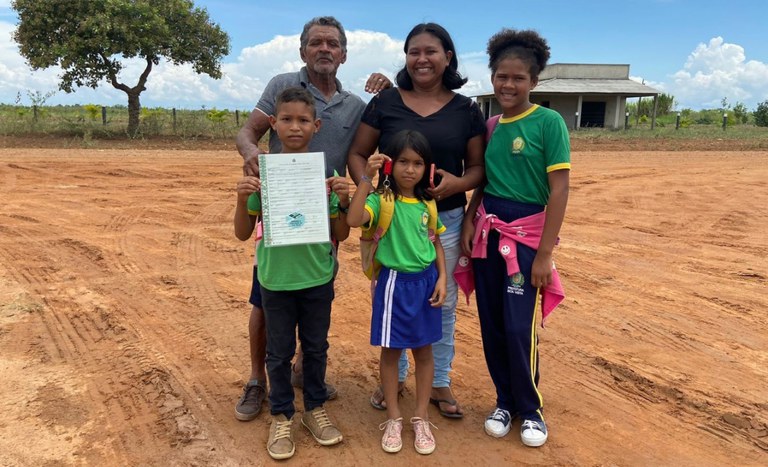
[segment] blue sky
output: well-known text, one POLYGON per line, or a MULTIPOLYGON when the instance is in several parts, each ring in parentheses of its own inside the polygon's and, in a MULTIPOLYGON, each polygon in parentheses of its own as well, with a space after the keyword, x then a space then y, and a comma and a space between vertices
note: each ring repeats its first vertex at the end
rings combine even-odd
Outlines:
MULTIPOLYGON (((403 39, 415 24, 427 21, 439 22, 452 34, 459 55, 460 69, 471 81, 459 91, 471 96, 491 91, 485 46, 488 38, 503 27, 536 29, 548 40, 552 50, 551 63, 629 63, 631 77, 676 97, 677 108, 717 108, 724 96, 731 105, 742 101, 751 110, 768 98, 768 37, 764 32, 768 3, 763 0, 648 0, 515 2, 487 0, 483 2, 390 0, 386 2, 294 0, 283 3, 239 0, 195 0, 196 5, 207 8, 210 15, 231 37, 232 51, 223 61, 224 79, 218 81, 192 73, 191 67, 175 67, 164 64, 153 70, 146 90, 142 95, 142 105, 187 108, 212 108, 251 109, 273 74, 299 69, 298 36, 304 23, 313 16, 334 15, 346 26, 349 40, 348 60, 338 72, 344 86, 368 100, 361 90, 369 72, 380 71, 392 77, 403 63, 403 39)), ((20 92, 22 104, 28 104, 27 92, 57 91, 57 69, 29 71, 10 36, 18 21, 8 0, 0 0, 0 103, 13 103, 20 92)), ((69 95, 59 91, 48 100, 48 104, 126 104, 125 94, 105 83, 97 90, 83 89, 69 95)), ((141 71, 141 64, 130 61, 122 78, 132 86, 141 71)))

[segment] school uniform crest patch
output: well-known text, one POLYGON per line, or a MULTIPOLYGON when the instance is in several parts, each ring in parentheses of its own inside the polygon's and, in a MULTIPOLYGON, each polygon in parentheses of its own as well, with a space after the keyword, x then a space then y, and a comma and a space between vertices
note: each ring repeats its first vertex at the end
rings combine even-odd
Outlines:
POLYGON ((525 146, 525 142, 523 138, 519 136, 513 140, 512 147, 512 153, 514 154, 518 154, 522 152, 525 146))

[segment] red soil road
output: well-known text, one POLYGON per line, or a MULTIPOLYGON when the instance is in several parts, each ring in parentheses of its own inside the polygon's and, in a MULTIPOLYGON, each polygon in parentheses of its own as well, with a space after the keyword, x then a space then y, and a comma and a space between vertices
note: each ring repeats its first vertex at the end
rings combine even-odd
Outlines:
MULTIPOLYGON (((571 198, 556 257, 568 296, 541 332, 541 382, 551 439, 540 449, 522 447, 516 430, 502 441, 483 434, 482 420, 494 406, 494 390, 485 367, 475 305, 459 300, 454 388, 467 413, 463 421, 445 420, 430 406, 438 444, 435 454, 422 458, 410 446, 413 432, 405 428, 405 449, 398 455, 385 454, 378 446, 385 414, 370 408, 368 397, 377 380, 377 350, 368 344, 369 314, 368 286, 359 269, 356 231, 340 250, 341 266, 330 334, 329 377, 340 389, 340 397, 326 406, 346 436, 341 446, 320 448, 302 428, 296 431, 297 453, 290 465, 409 465, 420 461, 437 466, 518 464, 539 465, 768 465, 768 296, 766 292, 768 244, 768 152, 650 152, 577 150, 573 155, 571 198)), ((271 465, 265 449, 269 420, 267 412, 248 424, 236 421, 232 411, 249 368, 247 329, 252 243, 236 241, 232 231, 235 184, 242 170, 234 150, 38 149, 0 148, 0 431, 0 465, 271 465)), ((414 408, 414 381, 411 375, 402 404, 406 415, 414 408)))

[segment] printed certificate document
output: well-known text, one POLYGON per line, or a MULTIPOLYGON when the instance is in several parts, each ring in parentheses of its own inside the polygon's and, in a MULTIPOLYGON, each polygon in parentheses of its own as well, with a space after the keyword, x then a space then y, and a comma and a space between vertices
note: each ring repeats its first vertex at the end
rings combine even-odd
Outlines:
POLYGON ((304 153, 259 154, 263 227, 263 240, 265 247, 330 242, 330 231, 328 199, 325 177, 325 163, 324 152, 304 153))

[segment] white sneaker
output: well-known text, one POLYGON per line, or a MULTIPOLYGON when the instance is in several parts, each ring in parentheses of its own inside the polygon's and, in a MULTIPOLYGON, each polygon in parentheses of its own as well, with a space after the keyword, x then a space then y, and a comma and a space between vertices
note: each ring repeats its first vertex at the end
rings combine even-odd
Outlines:
POLYGON ((546 426, 543 420, 527 419, 523 421, 521 428, 521 439, 524 445, 531 447, 538 447, 543 445, 547 441, 548 435, 546 426))
POLYGON ((484 426, 486 433, 492 437, 501 438, 509 433, 511 425, 511 416, 508 410, 497 408, 486 418, 484 426))

